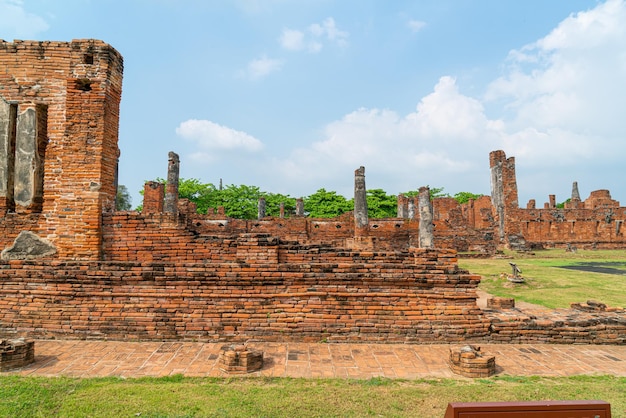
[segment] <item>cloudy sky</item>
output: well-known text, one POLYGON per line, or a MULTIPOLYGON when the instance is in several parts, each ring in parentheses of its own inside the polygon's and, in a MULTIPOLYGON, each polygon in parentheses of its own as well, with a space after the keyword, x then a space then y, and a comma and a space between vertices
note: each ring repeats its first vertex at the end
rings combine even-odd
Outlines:
POLYGON ((520 206, 533 197, 541 207, 551 193, 561 202, 570 197, 572 182, 577 180, 583 200, 592 190, 607 189, 626 206, 624 157, 626 153, 626 1, 622 0, 462 0, 214 0, 0 0, 0 39, 68 40, 93 37, 109 43, 125 57, 125 68, 120 127, 120 183, 128 187, 137 206, 144 181, 166 176, 168 150, 181 156, 181 176, 214 183, 254 185, 268 191, 304 197, 323 187, 351 197, 354 169, 365 165, 367 188, 381 188, 392 194, 425 186, 442 187, 450 194, 462 191, 490 193, 488 152, 499 149, 516 158, 520 206))

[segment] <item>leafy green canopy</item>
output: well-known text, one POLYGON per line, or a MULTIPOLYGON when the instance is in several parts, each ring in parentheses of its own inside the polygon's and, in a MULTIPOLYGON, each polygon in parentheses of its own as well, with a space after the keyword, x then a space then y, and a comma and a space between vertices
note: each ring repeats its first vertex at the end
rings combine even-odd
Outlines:
MULTIPOLYGON (((255 219, 258 214, 258 204, 259 198, 264 197, 266 201, 266 215, 276 217, 280 216, 280 203, 284 205, 285 216, 295 215, 296 198, 281 194, 263 191, 257 186, 237 185, 228 185, 221 189, 210 183, 203 183, 197 179, 179 179, 179 198, 187 199, 196 204, 198 213, 203 213, 211 212, 219 207, 224 207, 225 214, 231 218, 248 219, 255 219)), ((348 199, 334 191, 328 191, 322 188, 314 193, 303 198, 305 214, 310 217, 317 218, 333 218, 353 210, 354 204, 354 198, 348 199)), ((372 218, 385 218, 397 216, 397 195, 390 195, 381 189, 372 189, 367 191, 368 216, 372 218)), ((481 195, 461 191, 454 196, 460 203, 464 203, 481 195)), ((441 188, 430 188, 431 199, 442 197, 451 197, 441 188)), ((418 196, 418 190, 401 193, 408 197, 418 196)), ((157 182, 166 182, 158 177, 157 182)))

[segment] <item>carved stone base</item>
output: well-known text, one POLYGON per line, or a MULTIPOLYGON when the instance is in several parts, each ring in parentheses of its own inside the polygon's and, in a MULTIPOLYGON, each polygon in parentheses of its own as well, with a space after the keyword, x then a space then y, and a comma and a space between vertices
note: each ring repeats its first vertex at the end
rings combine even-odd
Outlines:
POLYGON ((489 377, 495 373, 496 364, 495 363, 495 356, 490 356, 480 353, 480 348, 475 346, 468 345, 460 348, 450 349, 449 368, 455 373, 466 377, 475 378, 489 377))

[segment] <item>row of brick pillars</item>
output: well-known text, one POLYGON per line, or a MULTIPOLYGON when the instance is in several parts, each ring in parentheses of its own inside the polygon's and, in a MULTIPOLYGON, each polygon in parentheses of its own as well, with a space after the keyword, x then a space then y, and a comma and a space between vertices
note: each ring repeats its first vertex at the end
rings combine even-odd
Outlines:
MULTIPOLYGON (((144 196, 143 213, 168 213, 178 215, 178 195, 180 160, 176 153, 170 152, 168 156, 168 172, 166 185, 153 181, 147 182, 144 187, 144 196)), ((362 166, 355 170, 354 198, 355 237, 364 237, 368 236, 369 223, 367 201, 367 190, 365 182, 365 168, 362 166)), ((420 218, 419 227, 419 248, 434 248, 433 223, 433 207, 430 198, 430 191, 428 187, 420 187, 418 198, 418 210, 420 218)), ((266 200, 263 196, 258 199, 258 220, 266 217, 266 200)), ((398 208, 404 207, 404 203, 408 201, 409 215, 411 214, 411 202, 413 202, 413 217, 414 215, 414 200, 400 195, 398 199, 398 208)), ((296 216, 304 216, 304 206, 303 199, 299 198, 296 202, 296 216)), ((284 203, 280 203, 280 218, 285 217, 285 210, 284 203)))

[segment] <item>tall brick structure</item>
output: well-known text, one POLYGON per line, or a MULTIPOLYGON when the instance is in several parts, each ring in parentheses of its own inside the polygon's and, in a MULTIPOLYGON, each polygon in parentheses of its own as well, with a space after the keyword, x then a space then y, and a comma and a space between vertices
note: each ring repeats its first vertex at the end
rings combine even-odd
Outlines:
POLYGON ((123 61, 121 55, 109 45, 97 40, 75 40, 70 42, 0 41, 0 232, 0 247, 6 248, 21 231, 29 231, 52 243, 62 258, 97 259, 101 256, 101 215, 104 210, 113 210, 115 201, 117 164, 119 155, 118 142, 119 107, 122 87, 123 61))

